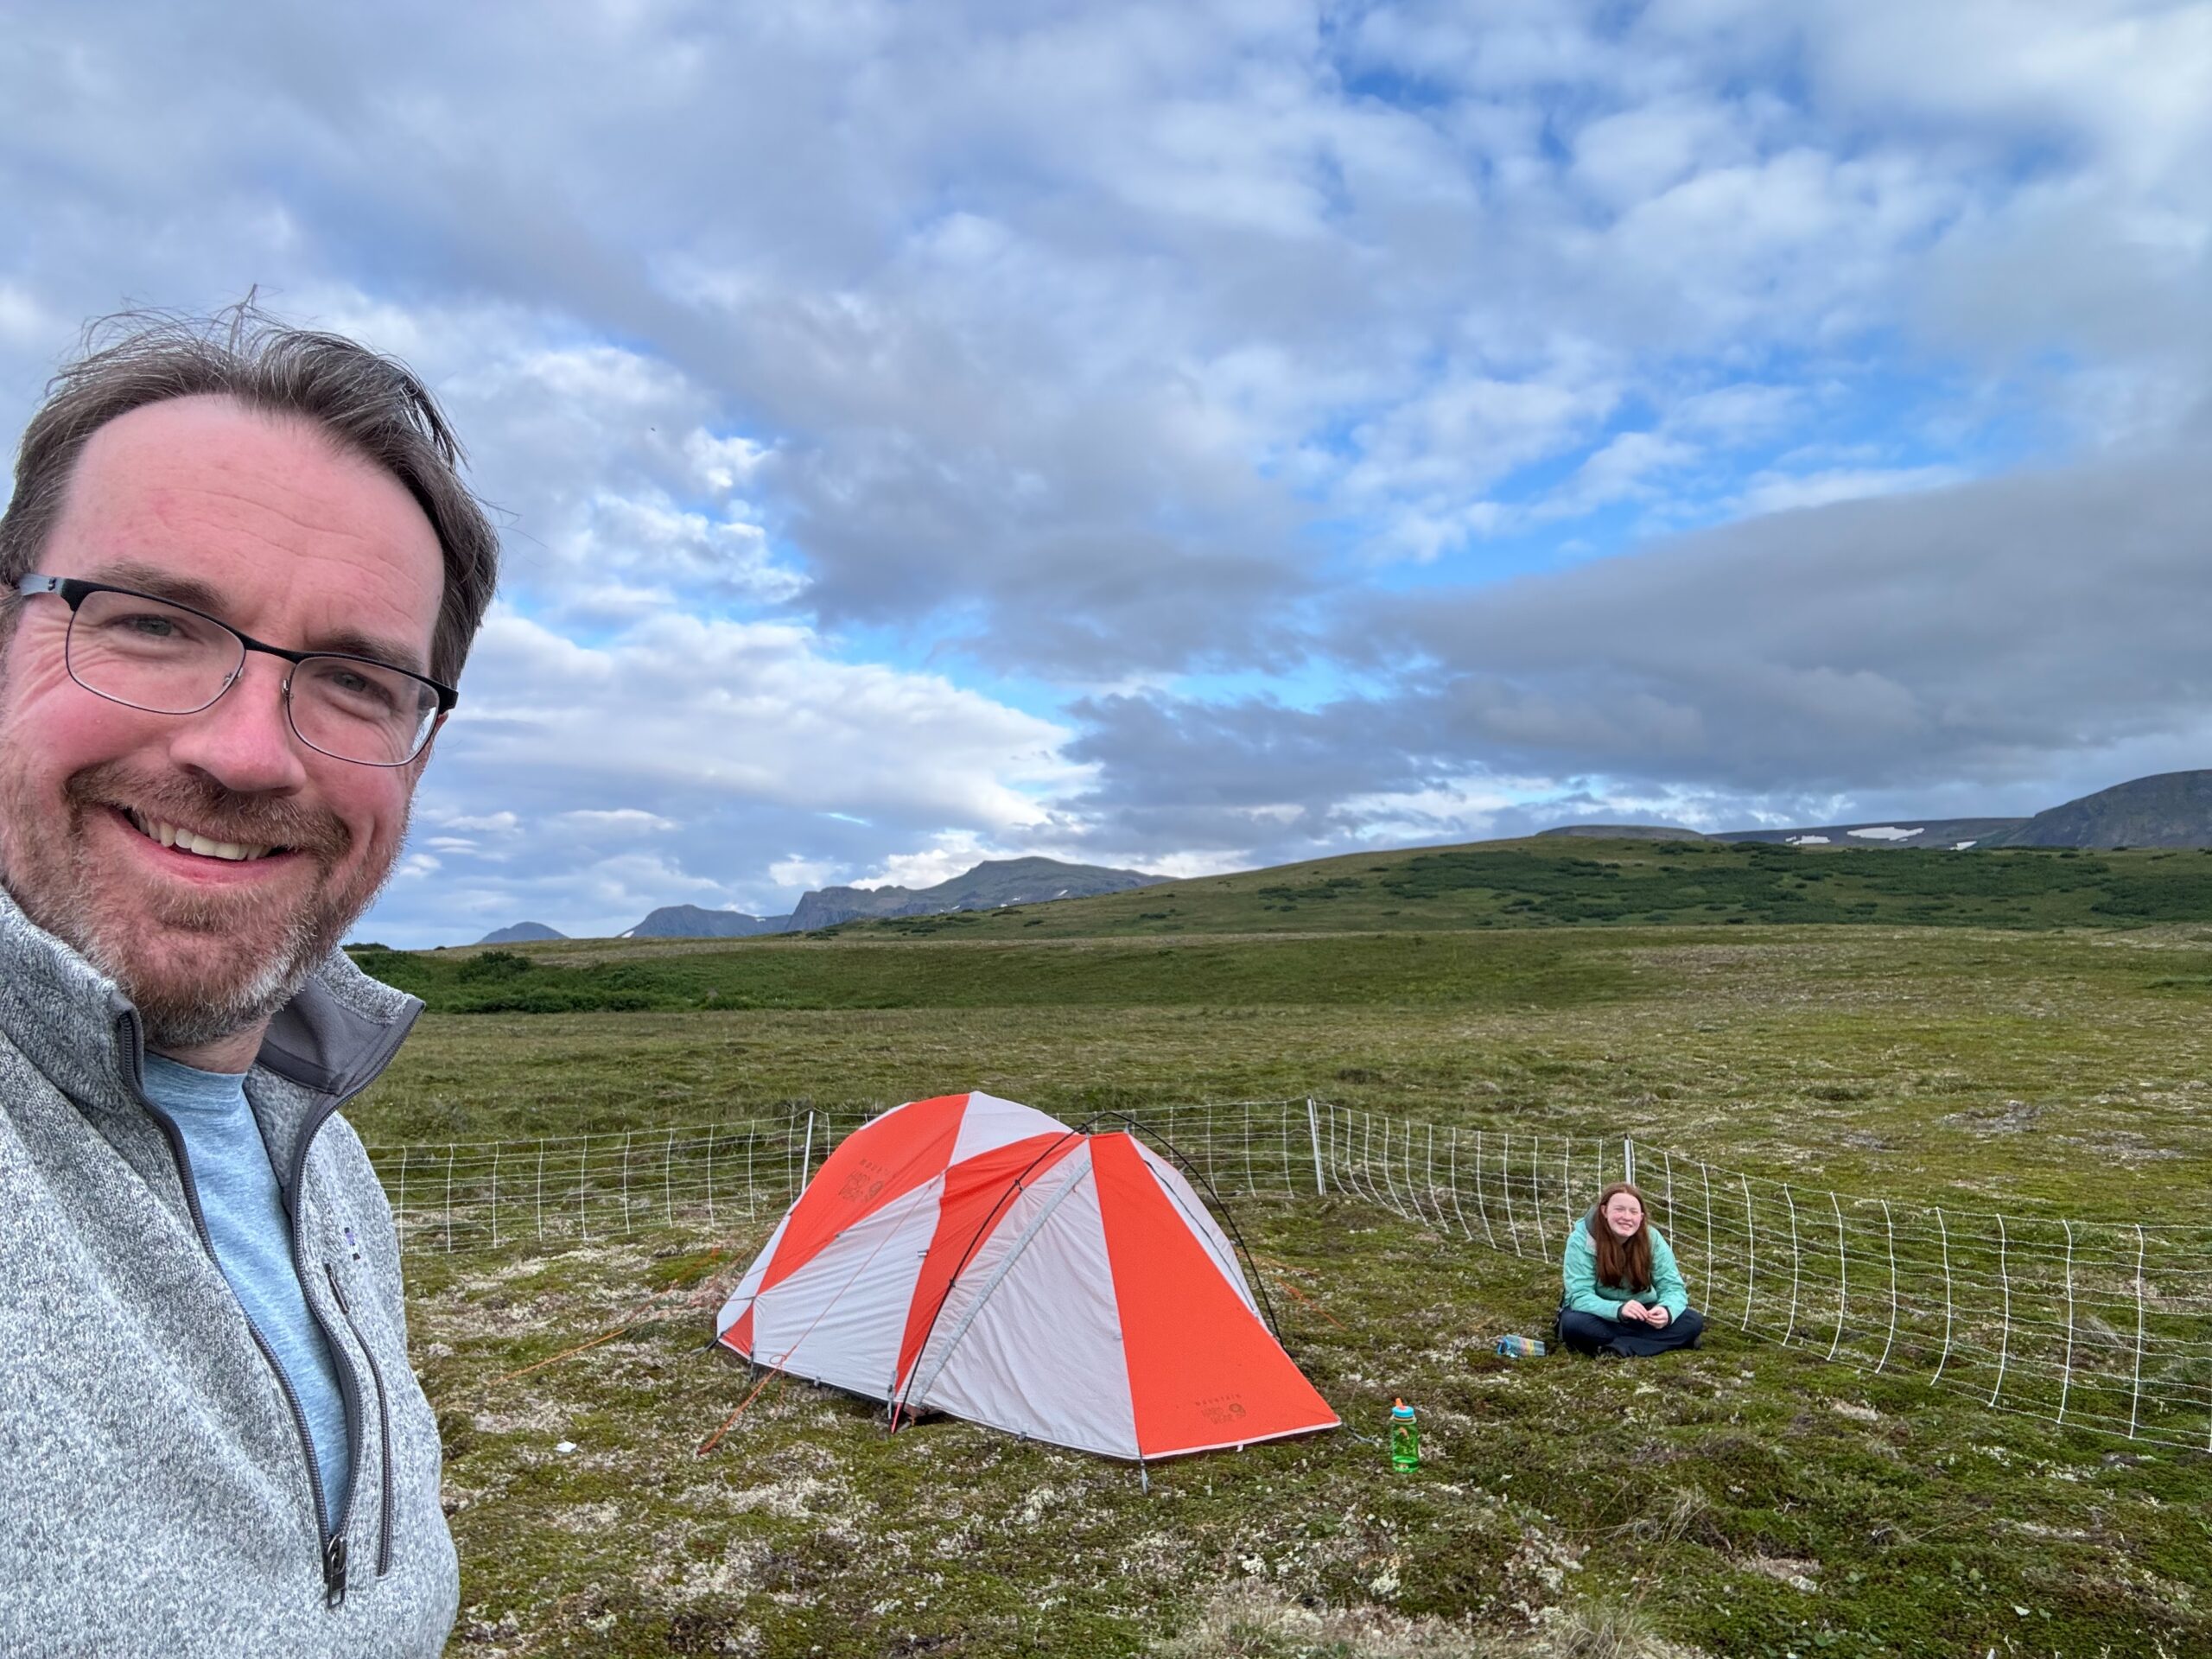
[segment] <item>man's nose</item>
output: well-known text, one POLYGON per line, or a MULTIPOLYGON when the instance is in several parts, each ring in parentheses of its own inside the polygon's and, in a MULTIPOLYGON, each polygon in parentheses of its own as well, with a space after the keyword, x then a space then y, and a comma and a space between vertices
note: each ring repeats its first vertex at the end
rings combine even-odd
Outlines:
POLYGON ((170 759, 227 789, 242 793, 285 792, 300 787, 307 779, 303 747, 291 728, 285 706, 284 685, 291 664, 250 652, 236 679, 211 707, 177 720, 169 746, 170 759))

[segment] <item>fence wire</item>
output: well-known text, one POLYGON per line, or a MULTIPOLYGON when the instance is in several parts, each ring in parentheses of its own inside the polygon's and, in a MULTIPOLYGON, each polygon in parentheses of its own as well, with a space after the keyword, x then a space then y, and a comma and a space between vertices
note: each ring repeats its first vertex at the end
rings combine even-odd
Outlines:
MULTIPOLYGON (((1707 1322, 1873 1373, 1909 1375, 1986 1406, 2164 1445, 2212 1451, 2212 1254, 2201 1230, 1961 1210, 1802 1185, 1630 1141, 1463 1128, 1301 1097, 1275 1101, 1172 1104, 1146 1116, 1137 1133, 1179 1154, 1224 1198, 1362 1200, 1464 1244, 1554 1262, 1607 1182, 1636 1179, 1707 1322)), ((529 1243, 566 1247, 671 1225, 716 1224, 780 1216, 829 1151, 874 1114, 812 1108, 717 1124, 490 1143, 372 1147, 405 1249, 459 1251, 529 1243)))

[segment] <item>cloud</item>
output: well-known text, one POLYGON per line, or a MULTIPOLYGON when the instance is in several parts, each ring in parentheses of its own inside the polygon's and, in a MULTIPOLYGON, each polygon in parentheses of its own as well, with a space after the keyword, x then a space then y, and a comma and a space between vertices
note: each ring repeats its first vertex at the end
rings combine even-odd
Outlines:
POLYGON ((1067 729, 929 675, 838 660, 809 629, 659 615, 593 645, 501 608, 487 626, 470 665, 467 699, 442 734, 417 817, 442 842, 467 828, 497 842, 498 860, 474 859, 433 905, 393 891, 375 921, 382 933, 454 927, 454 915, 483 920, 484 928, 533 918, 578 934, 619 932, 658 905, 683 901, 772 913, 830 871, 882 864, 884 839, 940 848, 1021 839, 1050 822, 1045 799, 1080 782, 1084 767, 1061 753, 1067 729))
POLYGON ((563 10, 520 33, 471 8, 245 8, 220 37, 148 0, 99 14, 45 1, 11 13, 0 189, 21 245, 0 291, 0 413, 24 414, 79 319, 131 300, 207 307, 244 291, 406 356, 447 400, 507 532, 504 594, 423 789, 416 862, 385 906, 424 935, 525 905, 571 931, 676 899, 775 907, 817 874, 926 869, 959 849, 1068 851, 1162 868, 1534 822, 1550 810, 1768 811, 1896 791, 2055 788, 2085 766, 2185 753, 2201 687, 2175 635, 2202 612, 2203 580, 2179 554, 2212 422, 2211 35, 2200 6, 2011 0, 1491 4, 997 6, 563 10))
POLYGON ((1776 514, 1681 538, 1663 550, 1483 590, 1376 604, 1363 648, 1382 658, 1409 651, 1430 668, 1396 703, 1459 751, 1541 776, 1588 772, 1741 791, 1885 789, 1963 777, 1999 785, 2046 764, 2054 753, 2086 753, 2195 722, 2207 691, 2200 645, 2212 601, 2201 575, 2201 527, 2212 500, 2202 451, 2191 448, 1776 514))
POLYGON ((1744 512, 1753 516, 1936 487, 1958 481, 1961 474, 1956 467, 1938 466, 1900 468, 1841 468, 1801 474, 1763 472, 1752 475, 1739 499, 1744 512))
POLYGON ((564 822, 586 830, 631 834, 664 832, 677 827, 671 819, 633 807, 608 810, 576 810, 560 815, 564 822))

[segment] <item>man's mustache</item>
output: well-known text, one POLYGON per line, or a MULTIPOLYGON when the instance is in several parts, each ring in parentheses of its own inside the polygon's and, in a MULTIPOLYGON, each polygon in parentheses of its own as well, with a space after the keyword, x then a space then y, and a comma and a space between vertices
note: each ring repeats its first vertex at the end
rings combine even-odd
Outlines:
POLYGON ((215 840, 281 848, 312 855, 326 863, 336 861, 350 847, 353 836, 337 814, 272 797, 234 791, 202 777, 183 772, 147 773, 112 760, 89 767, 70 776, 64 791, 73 805, 117 808, 187 828, 215 840))

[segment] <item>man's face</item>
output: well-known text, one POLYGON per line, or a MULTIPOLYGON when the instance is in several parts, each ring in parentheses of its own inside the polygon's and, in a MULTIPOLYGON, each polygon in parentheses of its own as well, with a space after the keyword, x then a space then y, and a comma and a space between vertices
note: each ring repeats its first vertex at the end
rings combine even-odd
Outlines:
MULTIPOLYGON (((32 919, 113 976, 140 1007, 156 1047, 191 1047, 251 1027, 282 1003, 373 898, 397 854, 422 756, 405 768, 376 768, 325 756, 300 742, 285 720, 281 691, 289 664, 249 652, 238 680, 212 707, 190 716, 143 712, 100 698, 72 681, 64 658, 71 612, 56 595, 24 601, 0 664, 0 880, 32 919), (214 842, 276 849, 249 861, 201 855, 156 839, 164 825, 214 842)), ((224 397, 164 401, 124 415, 97 431, 82 453, 39 569, 176 597, 272 645, 361 652, 423 673, 442 594, 442 563, 435 530, 404 485, 302 423, 256 414, 224 397)))

